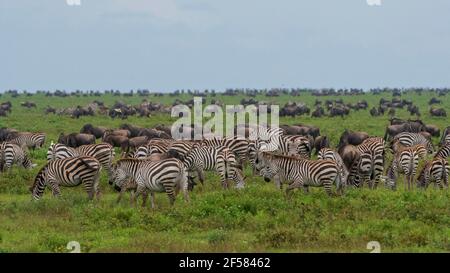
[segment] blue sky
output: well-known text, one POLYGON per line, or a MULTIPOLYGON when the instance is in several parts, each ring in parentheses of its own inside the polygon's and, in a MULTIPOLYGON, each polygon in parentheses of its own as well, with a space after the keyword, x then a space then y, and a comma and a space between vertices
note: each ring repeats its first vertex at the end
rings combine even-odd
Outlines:
POLYGON ((111 88, 125 90, 144 88, 156 91, 171 91, 184 88, 198 89, 213 88, 220 90, 230 87, 256 88, 289 87, 335 88, 406 87, 415 86, 450 87, 450 0, 382 0, 382 6, 369 6, 365 0, 281 0, 277 1, 259 0, 81 0, 81 6, 68 6, 65 0, 0 0, 0 90, 15 89, 32 91, 39 89, 87 89, 102 90, 111 88))

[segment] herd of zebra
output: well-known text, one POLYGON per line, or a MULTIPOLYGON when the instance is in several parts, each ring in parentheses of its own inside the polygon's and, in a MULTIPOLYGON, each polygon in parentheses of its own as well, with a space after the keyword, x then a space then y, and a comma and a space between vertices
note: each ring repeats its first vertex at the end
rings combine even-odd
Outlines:
MULTIPOLYGON (((347 187, 361 187, 365 185, 374 190, 383 179, 385 186, 395 190, 399 174, 405 175, 405 188, 410 191, 414 186, 426 188, 432 182, 441 189, 448 188, 448 180, 450 169, 447 159, 450 155, 450 133, 447 129, 436 153, 431 140, 419 133, 404 132, 396 135, 389 143, 380 137, 367 137, 358 145, 347 144, 336 150, 328 147, 319 149, 317 159, 312 159, 312 147, 310 138, 300 135, 288 135, 280 128, 260 128, 254 130, 246 137, 215 138, 200 140, 150 139, 146 145, 140 146, 123 158, 116 161, 114 147, 107 143, 89 144, 74 148, 58 143, 51 143, 47 152, 47 163, 38 172, 30 189, 33 198, 37 200, 42 196, 46 187, 50 188, 54 196, 60 195, 60 186, 69 187, 83 185, 90 199, 100 196, 99 184, 100 172, 105 169, 110 185, 120 192, 118 202, 125 191, 131 191, 131 200, 133 204, 141 194, 143 207, 150 192, 151 206, 155 207, 154 192, 166 192, 172 205, 180 189, 186 201, 189 201, 189 192, 193 190, 197 179, 203 184, 205 180, 204 171, 215 171, 220 177, 221 184, 224 189, 230 188, 229 182, 233 182, 235 188, 240 189, 245 187, 244 167, 249 164, 254 174, 262 176, 266 182, 272 180, 280 190, 283 184, 288 184, 286 191, 287 196, 294 188, 302 188, 307 193, 309 187, 323 187, 328 195, 334 196, 333 186, 339 195, 343 195, 347 187), (387 165, 386 152, 393 153, 393 160, 387 165), (424 161, 424 165, 415 183, 420 161, 424 161)), ((15 138, 0 143, 0 172, 6 171, 16 164, 27 169, 35 167, 28 154, 28 149, 43 148, 46 136, 42 133, 20 133, 15 138)))

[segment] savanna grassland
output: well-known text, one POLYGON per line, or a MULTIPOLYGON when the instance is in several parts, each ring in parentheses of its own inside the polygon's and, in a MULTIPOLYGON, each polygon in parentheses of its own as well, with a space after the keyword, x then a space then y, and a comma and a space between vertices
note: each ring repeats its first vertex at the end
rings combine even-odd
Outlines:
MULTIPOLYGON (((180 195, 174 205, 170 207, 166 194, 156 194, 157 209, 130 206, 128 194, 119 205, 115 203, 118 194, 108 185, 106 175, 102 175, 100 184, 103 195, 100 201, 89 201, 82 187, 62 188, 62 198, 53 198, 48 189, 40 201, 32 201, 28 188, 37 172, 46 162, 46 149, 52 140, 56 141, 60 132, 78 132, 85 123, 114 128, 125 122, 144 127, 151 127, 157 124, 170 124, 176 120, 168 115, 156 114, 148 118, 130 117, 126 120, 112 119, 107 116, 82 117, 78 119, 43 113, 47 105, 57 108, 88 104, 97 98, 110 107, 117 99, 130 104, 139 104, 144 97, 115 97, 109 94, 98 97, 46 97, 42 94, 29 97, 22 96, 14 98, 4 94, 0 98, 0 102, 11 101, 13 105, 12 112, 8 117, 0 117, 0 127, 11 127, 22 131, 45 132, 47 136, 45 148, 30 152, 32 159, 39 167, 29 171, 15 167, 11 172, 0 174, 0 252, 68 252, 66 246, 69 241, 80 241, 82 252, 370 252, 366 248, 368 241, 380 241, 382 252, 450 252, 450 195, 448 190, 441 191, 430 187, 425 191, 405 192, 402 183, 394 193, 380 185, 377 190, 361 189, 349 189, 343 197, 329 198, 322 188, 315 188, 307 195, 297 190, 289 201, 272 183, 266 183, 262 178, 251 175, 250 169, 246 169, 246 189, 222 191, 217 174, 208 173, 205 185, 196 187, 191 194, 191 202, 186 204, 180 195), (21 101, 31 100, 37 104, 37 109, 27 109, 20 106, 21 101)), ((371 118, 369 110, 351 111, 350 116, 343 118, 313 118, 306 116, 291 118, 280 118, 280 124, 304 123, 320 127, 322 135, 328 135, 334 147, 344 129, 367 132, 372 135, 383 136, 388 122, 388 116, 371 118)), ((435 124, 442 129, 450 125, 449 118, 433 118, 428 113, 428 100, 437 94, 425 93, 420 96, 414 93, 402 95, 402 99, 409 99, 419 106, 425 124, 435 124)), ((272 102, 281 106, 289 100, 305 102, 312 110, 315 97, 306 93, 298 97, 281 96, 274 98, 257 95, 256 100, 272 102)), ((368 101, 370 110, 383 97, 390 100, 391 94, 366 95, 335 97, 331 96, 319 97, 320 100, 343 98, 344 102, 356 102, 363 99, 368 101)), ((166 95, 162 97, 148 96, 148 100, 171 104, 177 98, 166 95)), ((242 97, 218 96, 214 97, 227 104, 238 104, 242 97)), ((450 95, 439 97, 445 110, 450 114, 450 95)), ((397 110, 397 117, 406 119, 410 117, 406 110, 397 110)), ((180 95, 182 101, 189 99, 190 95, 180 95)), ((437 145, 438 137, 432 140, 437 145)))

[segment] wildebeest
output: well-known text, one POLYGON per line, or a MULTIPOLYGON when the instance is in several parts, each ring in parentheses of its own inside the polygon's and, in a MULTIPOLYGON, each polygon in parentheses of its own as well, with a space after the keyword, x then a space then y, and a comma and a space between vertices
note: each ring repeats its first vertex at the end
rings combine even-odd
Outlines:
POLYGON ((91 144, 95 144, 95 136, 91 135, 92 134, 73 133, 66 135, 63 134, 65 133, 61 133, 58 139, 58 143, 64 144, 70 147, 75 148, 80 146, 83 145, 91 144))
POLYGON ((430 125, 426 125, 426 132, 427 132, 432 135, 431 136, 435 137, 439 137, 440 135, 440 130, 438 126, 429 124, 430 125))
POLYGON ((441 108, 436 109, 432 108, 430 110, 430 114, 431 116, 442 117, 447 117, 447 115, 445 109, 441 108))
POLYGON ((305 136, 309 135, 313 137, 314 139, 320 135, 320 130, 318 127, 301 124, 296 124, 298 125, 280 125, 280 128, 283 129, 285 135, 301 135, 305 136))
POLYGON ((148 128, 144 128, 142 129, 141 129, 138 135, 139 136, 145 136, 149 138, 149 139, 156 138, 160 138, 169 139, 172 137, 163 131, 161 131, 154 129, 148 128))
POLYGON ((391 125, 387 126, 385 133, 384 138, 386 141, 391 139, 392 138, 396 135, 402 132, 407 132, 418 133, 424 131, 426 131, 426 127, 424 123, 423 122, 419 120, 411 121, 405 121, 398 119, 391 119, 391 125))
POLYGON ((136 150, 137 148, 141 146, 146 145, 149 139, 147 136, 137 136, 139 137, 130 138, 129 141, 129 145, 128 150, 127 152, 136 150))
POLYGON ((340 138, 339 143, 337 147, 338 149, 345 145, 349 144, 354 145, 358 145, 362 143, 363 141, 369 137, 369 134, 365 132, 356 132, 350 131, 346 129, 342 134, 340 138))
POLYGON ((81 128, 80 133, 94 135, 97 139, 102 137, 107 129, 108 128, 102 127, 95 127, 91 124, 86 124, 81 128))
POLYGON ((318 136, 314 141, 315 154, 317 155, 319 151, 323 148, 328 148, 330 147, 330 143, 328 138, 326 137, 328 136, 318 136))
POLYGON ((1 128, 0 129, 0 142, 1 142, 5 141, 10 140, 18 136, 19 135, 19 131, 15 129, 3 127, 1 128))
POLYGON ((442 101, 434 97, 433 98, 432 97, 428 103, 429 105, 436 104, 440 104, 441 102, 442 101))
POLYGON ((122 155, 123 156, 128 153, 129 149, 129 138, 126 136, 122 135, 118 135, 110 133, 107 131, 106 131, 102 138, 102 140, 103 142, 111 144, 114 147, 118 147, 121 149, 122 155))
POLYGON ((45 110, 45 114, 49 114, 51 113, 56 114, 56 108, 55 108, 48 106, 47 107, 45 110))
POLYGON ((372 107, 370 111, 370 115, 373 116, 379 116, 380 114, 380 112, 376 109, 378 108, 372 107))
POLYGON ((36 108, 36 104, 33 102, 25 101, 27 102, 21 102, 21 106, 28 108, 36 108))
POLYGON ((311 116, 314 117, 318 117, 316 118, 322 117, 325 113, 324 108, 322 107, 316 107, 316 109, 312 112, 311 116))
POLYGON ((359 158, 359 153, 357 147, 354 145, 344 145, 338 149, 338 152, 342 159, 344 163, 348 170, 350 170, 355 161, 359 158))

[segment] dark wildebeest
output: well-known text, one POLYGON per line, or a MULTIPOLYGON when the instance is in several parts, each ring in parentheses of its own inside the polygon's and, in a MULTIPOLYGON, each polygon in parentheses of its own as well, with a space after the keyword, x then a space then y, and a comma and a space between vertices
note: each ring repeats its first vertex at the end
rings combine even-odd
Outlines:
POLYGON ((139 132, 138 136, 145 136, 149 138, 147 139, 157 138, 171 139, 171 136, 162 131, 149 128, 144 128, 139 132))
POLYGON ((376 109, 378 108, 372 107, 370 111, 370 115, 373 116, 379 116, 380 114, 378 110, 376 109))
POLYGON ((320 150, 320 149, 325 148, 329 148, 330 146, 329 140, 328 140, 327 136, 318 136, 314 141, 315 155, 317 155, 320 150))
POLYGON ((48 105, 45 111, 45 114, 47 114, 51 113, 56 114, 56 109, 49 106, 48 105))
POLYGON ((102 141, 110 144, 114 147, 118 147, 121 149, 122 157, 128 153, 129 149, 129 138, 125 136, 121 135, 116 135, 110 134, 104 133, 106 134, 102 137, 102 141))
POLYGON ((1 128, 0 129, 0 142, 7 141, 12 139, 18 136, 20 132, 15 129, 3 127, 1 128))
POLYGON ((306 125, 300 124, 296 124, 298 125, 280 125, 280 128, 283 129, 284 133, 287 135, 301 135, 306 136, 311 135, 314 139, 320 135, 320 129, 317 127, 306 125))
POLYGON ((441 102, 442 101, 434 97, 432 98, 431 98, 428 104, 430 105, 435 104, 440 104, 441 102))
POLYGON ((316 109, 312 112, 311 116, 314 117, 318 117, 318 118, 323 116, 325 113, 324 108, 322 107, 316 107, 316 109))
POLYGON ((168 126, 163 125, 159 124, 160 125, 156 125, 154 128, 154 129, 159 130, 164 132, 170 136, 171 136, 171 128, 168 126))
POLYGON ((337 147, 338 149, 348 144, 354 145, 358 145, 362 143, 363 141, 369 137, 369 134, 365 132, 353 132, 346 129, 343 133, 340 138, 339 143, 337 147))
POLYGON ((438 126, 429 124, 430 125, 426 125, 426 132, 427 132, 432 135, 431 136, 435 137, 439 137, 440 135, 440 130, 438 126))
POLYGON ((442 117, 447 117, 447 115, 445 109, 441 108, 435 109, 431 108, 430 110, 430 114, 431 116, 442 117))
POLYGON ((95 144, 95 136, 89 134, 73 133, 66 135, 63 134, 65 133, 61 133, 57 142, 74 148, 84 145, 91 144, 95 144))
POLYGON ((80 133, 81 133, 94 135, 97 139, 102 137, 107 129, 108 128, 102 127, 95 127, 91 124, 86 124, 81 128, 80 133))
POLYGON ((356 162, 359 157, 359 153, 357 147, 353 145, 344 145, 338 149, 338 152, 342 159, 345 165, 350 172, 352 165, 356 162))
POLYGON ((424 123, 423 122, 419 120, 413 121, 406 121, 406 122, 399 119, 395 119, 391 120, 392 125, 387 126, 386 131, 383 139, 387 141, 391 139, 396 135, 403 132, 407 132, 418 133, 424 131, 426 131, 426 127, 424 123))
POLYGON ((130 137, 135 137, 139 136, 139 134, 143 128, 138 127, 130 124, 123 124, 118 128, 122 129, 127 130, 130 132, 130 137))
POLYGON ((139 137, 130 138, 129 141, 129 151, 134 151, 141 146, 143 146, 147 144, 149 139, 147 136, 137 136, 139 137))

